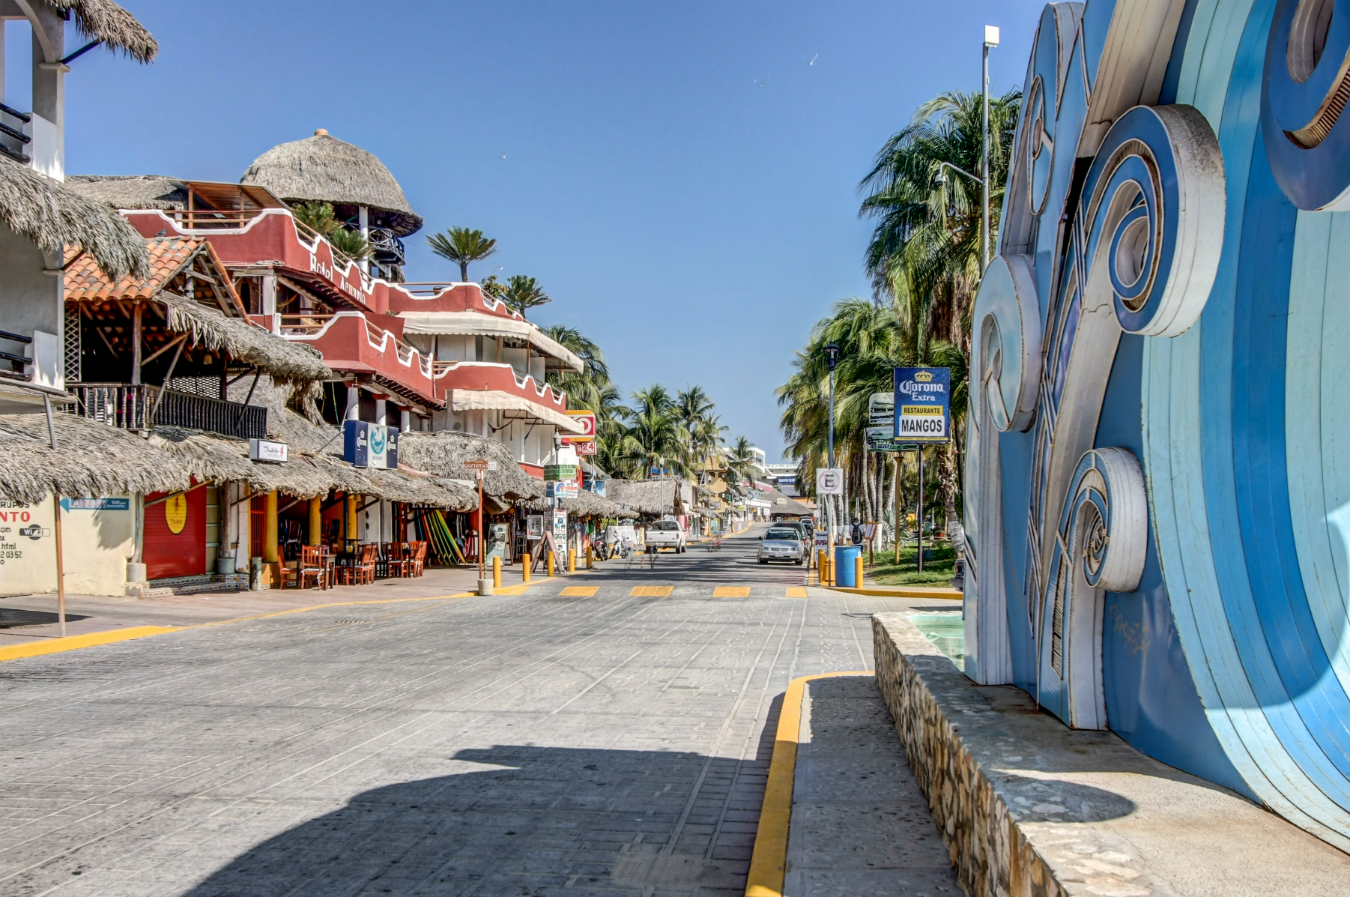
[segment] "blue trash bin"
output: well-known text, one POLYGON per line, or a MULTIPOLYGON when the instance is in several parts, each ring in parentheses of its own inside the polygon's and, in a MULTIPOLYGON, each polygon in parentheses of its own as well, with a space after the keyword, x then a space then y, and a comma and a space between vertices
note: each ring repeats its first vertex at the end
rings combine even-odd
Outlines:
POLYGON ((855 581, 855 559, 861 556, 862 550, 861 546, 836 546, 835 551, 835 584, 840 587, 855 588, 861 585, 855 581))

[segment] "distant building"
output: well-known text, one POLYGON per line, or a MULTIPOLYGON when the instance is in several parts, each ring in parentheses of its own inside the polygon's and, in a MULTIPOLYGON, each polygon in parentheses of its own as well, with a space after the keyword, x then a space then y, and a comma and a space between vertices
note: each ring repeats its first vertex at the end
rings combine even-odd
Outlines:
POLYGON ((801 493, 797 487, 797 465, 792 463, 781 462, 777 463, 765 463, 764 467, 768 481, 775 485, 778 490, 790 497, 800 497, 801 493))

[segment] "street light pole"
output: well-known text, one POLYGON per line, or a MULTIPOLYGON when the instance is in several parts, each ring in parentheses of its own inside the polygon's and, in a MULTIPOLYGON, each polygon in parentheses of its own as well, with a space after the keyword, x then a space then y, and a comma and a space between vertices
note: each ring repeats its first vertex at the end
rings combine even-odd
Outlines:
MULTIPOLYGON (((830 343, 825 348, 829 373, 829 421, 828 464, 831 469, 835 468, 834 453, 834 432, 835 428, 834 419, 834 386, 836 362, 840 351, 836 343, 830 343)), ((828 548, 829 553, 828 557, 832 559, 834 551, 835 517, 835 504, 832 500, 830 507, 830 514, 828 548)))
POLYGON ((981 173, 982 195, 982 259, 981 276, 990 263, 990 181, 989 158, 989 50, 999 44, 1000 33, 998 27, 986 25, 982 53, 982 152, 981 173))

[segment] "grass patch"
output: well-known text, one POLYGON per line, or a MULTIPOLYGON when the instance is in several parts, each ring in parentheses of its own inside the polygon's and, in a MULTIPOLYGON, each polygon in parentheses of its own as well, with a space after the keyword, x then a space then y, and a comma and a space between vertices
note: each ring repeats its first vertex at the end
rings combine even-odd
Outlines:
POLYGON ((866 571, 867 577, 878 585, 948 586, 954 574, 955 550, 950 542, 943 541, 933 545, 925 545, 924 569, 921 574, 917 569, 917 551, 914 545, 902 546, 900 564, 895 564, 893 550, 876 553, 876 567, 866 571))

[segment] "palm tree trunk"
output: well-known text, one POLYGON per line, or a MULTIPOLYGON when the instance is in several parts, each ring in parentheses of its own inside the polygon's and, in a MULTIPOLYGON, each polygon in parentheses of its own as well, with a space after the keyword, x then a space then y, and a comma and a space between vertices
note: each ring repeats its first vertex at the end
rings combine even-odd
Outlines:
POLYGON ((461 278, 461 282, 469 282, 467 271, 467 261, 460 261, 461 278))
POLYGON ((942 448, 939 473, 941 494, 947 522, 956 518, 956 506, 955 502, 959 479, 957 470, 955 446, 954 442, 948 442, 942 448))

